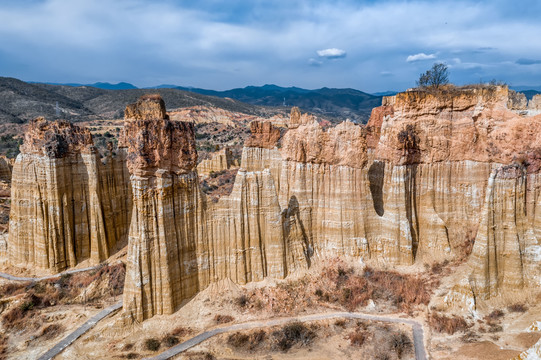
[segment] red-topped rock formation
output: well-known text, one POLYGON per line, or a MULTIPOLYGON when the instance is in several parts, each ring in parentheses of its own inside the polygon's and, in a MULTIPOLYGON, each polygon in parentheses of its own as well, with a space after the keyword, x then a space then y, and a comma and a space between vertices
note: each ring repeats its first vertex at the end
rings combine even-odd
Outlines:
POLYGON ((76 126, 69 122, 64 120, 50 122, 41 117, 30 121, 25 132, 23 145, 21 146, 20 151, 26 154, 34 154, 44 156, 51 158, 62 158, 75 153, 89 153, 93 151, 94 145, 90 131, 86 128, 76 126))
POLYGON ((109 257, 117 244, 125 241, 131 205, 129 194, 129 180, 122 154, 115 158, 109 157, 105 164, 101 162, 88 129, 76 126, 66 121, 51 122, 39 118, 29 123, 21 150, 13 169, 9 236, 8 241, 9 261, 13 264, 21 265, 58 272, 88 259, 95 264, 109 257))

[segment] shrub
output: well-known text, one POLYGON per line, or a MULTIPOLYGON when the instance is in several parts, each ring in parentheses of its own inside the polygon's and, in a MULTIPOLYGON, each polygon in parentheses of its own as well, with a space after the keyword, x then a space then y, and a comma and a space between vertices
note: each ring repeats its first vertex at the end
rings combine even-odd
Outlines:
POLYGON ((125 357, 127 359, 137 359, 139 355, 136 353, 131 352, 131 353, 126 354, 125 357))
POLYGON ((214 316, 214 321, 219 324, 223 324, 228 323, 233 321, 234 319, 233 317, 229 315, 224 315, 218 314, 214 316))
POLYGON ((182 338, 183 337, 192 332, 193 331, 189 328, 187 328, 180 326, 179 326, 172 331, 170 335, 173 336, 182 338))
POLYGON ((516 303, 518 304, 515 304, 511 305, 507 308, 509 312, 518 312, 523 313, 527 311, 528 309, 529 308, 525 305, 516 303))
POLYGON ((160 348, 161 344, 160 341, 154 338, 147 338, 144 343, 144 347, 146 350, 155 352, 156 351, 160 348))
POLYGON ((239 307, 243 308, 246 307, 249 301, 248 297, 244 294, 242 294, 236 299, 236 303, 239 307))
POLYGON ((233 346, 237 348, 245 346, 248 341, 249 341, 249 337, 248 335, 239 332, 232 334, 228 337, 227 342, 228 344, 233 346))
POLYGON ((412 343, 409 337, 403 332, 395 333, 391 334, 390 344, 391 348, 397 355, 399 359, 402 358, 402 355, 409 352, 413 349, 412 343))
POLYGON ((162 342, 167 348, 172 347, 178 344, 179 343, 179 339, 177 337, 170 335, 166 335, 162 340, 162 342))
POLYGON ((51 324, 43 328, 39 336, 46 340, 52 339, 53 338, 63 331, 63 327, 61 325, 57 324, 51 324))
POLYGON ((505 315, 503 311, 499 309, 495 309, 497 310, 493 310, 490 314, 485 317, 485 320, 488 322, 498 321, 499 319, 505 315))
POLYGON ((457 316, 449 317, 441 314, 431 313, 429 320, 429 324, 431 328, 440 333, 445 332, 451 335, 458 331, 463 331, 467 330, 470 326, 463 318, 457 316))
POLYGON ((356 346, 360 347, 364 344, 368 337, 368 336, 367 332, 359 328, 347 335, 348 340, 349 339, 351 347, 352 346, 356 346))
POLYGON ((276 344, 279 349, 283 351, 287 351, 293 346, 298 343, 302 345, 306 345, 312 342, 312 341, 316 336, 315 332, 314 332, 308 328, 300 322, 296 321, 286 325, 281 329, 273 332, 273 335, 276 340, 276 344))

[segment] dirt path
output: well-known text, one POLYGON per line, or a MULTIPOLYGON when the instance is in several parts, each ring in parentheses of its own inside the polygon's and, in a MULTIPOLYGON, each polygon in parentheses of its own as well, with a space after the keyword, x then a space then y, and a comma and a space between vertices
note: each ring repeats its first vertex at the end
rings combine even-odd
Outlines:
POLYGON ((12 281, 38 281, 56 278, 67 274, 71 274, 88 271, 96 269, 102 265, 98 265, 79 269, 68 270, 57 274, 41 277, 20 277, 1 272, 0 273, 0 277, 12 281))
POLYGON ((40 360, 48 360, 52 359, 70 345, 81 336, 87 332, 91 329, 100 321, 112 313, 116 311, 122 307, 122 301, 121 301, 103 310, 96 315, 91 318, 78 328, 63 339, 52 348, 44 354, 37 359, 40 360))
POLYGON ((304 322, 338 318, 360 319, 394 323, 400 323, 412 326, 414 343, 415 355, 416 360, 427 360, 427 357, 424 342, 424 334, 422 324, 416 320, 399 318, 397 317, 372 315, 361 313, 337 312, 339 313, 332 313, 316 314, 297 317, 291 317, 269 320, 254 321, 217 328, 206 331, 182 343, 171 348, 152 358, 146 358, 146 360, 166 360, 187 350, 216 335, 234 331, 244 330, 282 325, 294 320, 304 322))

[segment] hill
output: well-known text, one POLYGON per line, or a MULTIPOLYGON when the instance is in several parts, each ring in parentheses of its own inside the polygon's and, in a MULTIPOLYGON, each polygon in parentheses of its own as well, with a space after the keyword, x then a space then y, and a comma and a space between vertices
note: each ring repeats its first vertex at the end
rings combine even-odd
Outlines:
MULTIPOLYGON (((0 132, 13 132, 14 124, 21 124, 39 116, 43 116, 49 119, 61 118, 76 122, 103 119, 121 118, 126 104, 134 102, 142 95, 149 92, 149 89, 129 89, 119 90, 103 89, 87 86, 75 86, 34 83, 29 83, 13 78, 0 77, 0 132)), ((244 103, 231 99, 227 99, 199 94, 178 89, 153 89, 152 92, 159 93, 164 99, 170 109, 192 106, 209 106, 252 115, 265 116, 285 112, 284 109, 273 109, 244 103)))
POLYGON ((372 109, 381 104, 381 96, 376 96, 353 89, 339 89, 323 88, 314 90, 310 90, 294 87, 288 87, 286 88, 274 85, 266 85, 258 87, 256 86, 251 86, 223 91, 218 91, 195 88, 176 87, 176 89, 207 95, 225 98, 230 98, 254 105, 278 107, 287 107, 296 106, 304 110, 328 117, 337 118, 344 120, 348 118, 356 122, 363 123, 367 122, 372 109))

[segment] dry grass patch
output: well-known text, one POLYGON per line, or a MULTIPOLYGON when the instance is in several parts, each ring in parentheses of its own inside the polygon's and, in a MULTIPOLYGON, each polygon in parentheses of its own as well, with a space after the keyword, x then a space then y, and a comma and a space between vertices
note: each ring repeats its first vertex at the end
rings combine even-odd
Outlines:
POLYGON ((228 315, 217 314, 216 316, 215 314, 214 321, 218 324, 223 324, 228 323, 233 321, 234 319, 232 316, 228 315))
POLYGON ((260 288, 249 291, 237 298, 235 302, 239 308, 246 309, 261 310, 266 309, 276 313, 287 314, 298 313, 318 304, 337 305, 349 311, 355 311, 361 307, 368 305, 369 300, 381 303, 400 311, 411 312, 416 306, 428 304, 433 289, 438 282, 425 274, 415 275, 403 274, 393 271, 378 270, 366 266, 361 273, 338 259, 332 261, 317 274, 308 275, 296 280, 290 280, 279 284, 275 287, 260 288))
POLYGON ((449 317, 445 315, 436 313, 432 313, 429 318, 429 324, 432 329, 440 333, 444 332, 451 335, 459 331, 465 331, 471 327, 471 324, 468 324, 464 318, 456 316, 457 315, 449 317))

